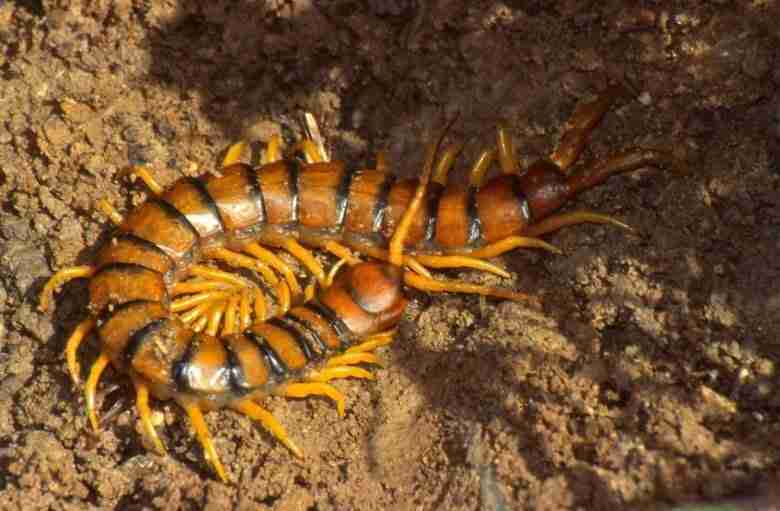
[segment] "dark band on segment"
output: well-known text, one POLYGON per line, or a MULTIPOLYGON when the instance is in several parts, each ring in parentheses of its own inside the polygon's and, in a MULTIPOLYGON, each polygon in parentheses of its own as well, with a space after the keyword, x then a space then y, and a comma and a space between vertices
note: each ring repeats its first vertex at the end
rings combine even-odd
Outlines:
POLYGON ((92 280, 104 273, 118 273, 130 277, 137 276, 144 273, 150 272, 158 275, 162 274, 156 270, 148 268, 140 264, 123 262, 115 262, 103 266, 93 275, 92 280))
POLYGON ((156 198, 152 198, 147 201, 147 203, 152 203, 158 206, 168 219, 177 223, 190 231, 195 239, 199 239, 199 235, 197 231, 190 221, 179 210, 169 203, 161 199, 156 198))
POLYGON ((227 364, 229 371, 228 383, 232 392, 239 396, 246 394, 249 390, 244 371, 239 359, 230 343, 224 343, 227 355, 227 364))
POLYGON ((214 217, 218 220, 220 228, 222 232, 226 231, 223 219, 214 199, 208 191, 203 181, 192 177, 187 177, 185 180, 195 188, 200 196, 203 203, 214 217))
POLYGON ((347 326, 330 307, 316 300, 315 300, 303 305, 308 309, 326 320, 331 327, 335 332, 340 341, 348 344, 351 339, 351 332, 347 326))
POLYGON ((513 190, 519 204, 520 209, 526 224, 527 225, 532 222, 532 214, 527 197, 521 186, 521 181, 519 177, 511 174, 513 190))
POLYGON ((171 374, 177 391, 182 392, 187 392, 191 390, 189 378, 189 373, 192 359, 197 352, 200 342, 200 335, 196 333, 191 339, 181 357, 174 361, 171 368, 171 374))
POLYGON ((297 159, 291 159, 286 166, 288 170, 288 182, 291 205, 291 222, 297 223, 299 219, 299 178, 301 162, 297 159))
POLYGON ((441 198, 445 189, 445 185, 435 182, 431 182, 428 186, 428 199, 427 204, 428 218, 428 222, 426 226, 425 239, 426 241, 430 241, 435 237, 439 211, 439 206, 441 198))
POLYGON ((261 218, 260 221, 264 223, 267 217, 264 195, 260 183, 258 169, 254 168, 249 170, 248 180, 251 187, 250 195, 255 204, 257 210, 260 214, 261 218))
POLYGON ((372 232, 378 232, 381 228, 387 210, 389 195, 396 180, 396 176, 393 174, 387 173, 378 193, 372 214, 372 232))
POLYGON ((300 330, 295 326, 294 326, 283 317, 275 317, 265 322, 288 333, 292 336, 303 353, 308 363, 316 358, 316 354, 313 349, 308 340, 300 330))
POLYGON ((296 325, 317 344, 316 348, 319 354, 323 353, 327 350, 327 346, 323 341, 318 331, 307 321, 292 314, 290 314, 285 317, 289 322, 296 325))
POLYGON ((119 241, 123 241, 132 244, 140 251, 149 253, 152 252, 158 256, 164 256, 171 264, 171 266, 175 266, 176 261, 169 254, 154 243, 130 233, 121 233, 111 237, 119 241))
POLYGON ((480 239, 481 235, 481 222, 479 217, 477 201, 477 194, 478 188, 473 186, 468 188, 467 208, 468 222, 468 229, 467 244, 471 245, 480 239))
POLYGON ((148 323, 143 327, 133 333, 125 346, 123 352, 123 357, 127 367, 132 367, 132 362, 135 356, 139 351, 147 339, 151 338, 167 325, 168 318, 159 318, 148 323))
POLYGON ((350 166, 345 168, 345 169, 338 186, 336 200, 337 226, 340 227, 345 223, 348 206, 348 199, 350 187, 354 176, 359 171, 354 167, 350 166))
POLYGON ((287 366, 279 355, 271 347, 262 336, 254 332, 248 331, 243 334, 252 340, 263 355, 268 365, 275 376, 282 377, 286 375, 288 371, 287 366))

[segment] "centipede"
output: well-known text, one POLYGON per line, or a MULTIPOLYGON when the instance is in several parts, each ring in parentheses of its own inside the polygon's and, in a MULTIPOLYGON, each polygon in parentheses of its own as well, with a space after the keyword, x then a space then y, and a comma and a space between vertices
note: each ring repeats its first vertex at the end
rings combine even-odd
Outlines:
POLYGON ((124 216, 104 201, 98 205, 116 225, 107 240, 96 248, 92 264, 61 269, 48 280, 41 293, 40 309, 48 310, 56 290, 72 279, 88 278, 88 316, 73 330, 64 347, 67 369, 75 386, 82 385, 77 353, 84 340, 94 333, 100 350, 83 386, 87 415, 94 432, 100 430, 95 396, 101 376, 108 365, 131 380, 143 433, 159 454, 167 453, 154 424, 150 398, 175 401, 187 414, 210 467, 222 481, 229 481, 205 423, 204 412, 227 407, 256 421, 298 457, 304 456, 280 422, 262 405, 267 396, 298 398, 318 396, 333 400, 340 415, 345 414, 345 397, 330 381, 343 378, 374 379, 367 367, 381 363, 376 350, 391 343, 409 300, 405 287, 425 292, 469 293, 511 300, 534 300, 533 294, 433 276, 431 269, 470 268, 509 277, 508 272, 487 260, 521 247, 560 252, 539 237, 572 224, 599 223, 631 228, 616 218, 588 210, 557 212, 569 200, 613 176, 646 167, 677 168, 674 158, 664 151, 633 147, 587 164, 576 165, 590 135, 617 98, 626 96, 623 86, 613 86, 589 102, 580 102, 564 127, 560 141, 551 154, 521 169, 507 126, 500 123, 494 143, 481 152, 469 169, 467 183, 450 183, 448 177, 463 144, 444 145, 444 134, 428 145, 419 178, 400 179, 389 170, 383 153, 378 154, 374 168, 358 168, 330 159, 313 116, 307 113, 303 139, 285 152, 280 136, 270 138, 258 166, 240 160, 247 147, 242 141, 228 148, 220 170, 197 177, 182 177, 164 189, 147 167, 133 166, 127 171, 147 184, 151 197, 124 216), (328 272, 311 250, 320 250, 338 259, 328 272), (305 287, 290 262, 291 257, 313 277, 305 287), (496 177, 486 177, 494 166, 499 168, 496 177))

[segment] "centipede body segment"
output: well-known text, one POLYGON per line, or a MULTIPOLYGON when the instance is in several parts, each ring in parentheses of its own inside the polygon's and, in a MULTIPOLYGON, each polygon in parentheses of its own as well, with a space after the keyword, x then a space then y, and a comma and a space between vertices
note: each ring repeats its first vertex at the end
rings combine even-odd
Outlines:
MULTIPOLYGON (((131 171, 147 183, 153 197, 123 216, 106 204, 100 205, 118 226, 108 241, 98 249, 91 265, 64 269, 52 277, 42 292, 41 307, 46 309, 56 288, 72 278, 89 278, 89 314, 69 338, 65 351, 73 382, 81 382, 76 352, 88 333, 96 333, 101 351, 86 380, 85 393, 89 419, 96 430, 95 392, 102 373, 109 364, 131 378, 144 431, 158 451, 165 452, 151 419, 149 397, 174 400, 187 412, 210 465, 222 480, 228 480, 203 419, 203 411, 227 406, 256 420, 298 456, 303 455, 282 426, 259 402, 267 395, 302 397, 318 395, 334 400, 341 415, 346 399, 329 381, 347 377, 369 379, 373 377, 362 365, 380 363, 373 351, 389 342, 406 306, 403 284, 425 291, 467 292, 518 300, 531 298, 524 293, 432 278, 428 268, 471 267, 506 276, 506 272, 484 260, 522 246, 557 250, 537 237, 562 227, 588 221, 626 226, 617 220, 588 210, 554 214, 568 199, 618 173, 667 163, 671 158, 657 150, 633 149, 581 167, 573 167, 590 133, 619 93, 612 88, 596 100, 579 106, 569 121, 556 151, 521 171, 505 128, 499 128, 496 146, 486 149, 472 166, 467 185, 452 185, 446 178, 460 148, 431 143, 420 179, 400 180, 387 170, 382 155, 376 169, 356 169, 329 159, 318 134, 305 139, 293 149, 304 157, 282 159, 281 140, 272 138, 258 168, 239 162, 242 145, 232 146, 219 173, 178 180, 165 190, 144 167, 131 171), (304 287, 295 272, 279 255, 279 249, 294 257, 314 278, 304 287), (310 251, 314 247, 339 257, 339 264, 328 273, 310 251), (256 279, 210 265, 210 260, 251 273, 256 279), (491 180, 484 177, 495 159, 502 172, 491 180)), ((310 133, 318 130, 309 118, 310 133)))

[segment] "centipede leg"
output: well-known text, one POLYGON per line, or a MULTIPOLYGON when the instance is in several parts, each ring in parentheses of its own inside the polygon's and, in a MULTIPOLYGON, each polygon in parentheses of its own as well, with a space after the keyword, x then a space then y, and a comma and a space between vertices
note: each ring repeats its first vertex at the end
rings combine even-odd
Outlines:
POLYGON ((345 396, 330 384, 319 382, 313 382, 311 383, 293 383, 285 386, 277 391, 278 395, 287 397, 302 398, 310 396, 326 396, 335 402, 339 416, 344 416, 345 410, 345 396))
POLYGON ((345 354, 361 353, 373 351, 381 347, 391 344, 396 333, 395 329, 390 331, 382 332, 371 336, 365 339, 359 344, 351 347, 345 351, 345 354))
POLYGON ((361 261, 358 257, 354 256, 350 250, 350 249, 332 240, 325 243, 322 248, 327 251, 334 255, 340 259, 344 259, 350 266, 360 263, 361 261))
POLYGON ((219 459, 218 455, 214 446, 204 418, 201 409, 194 402, 182 397, 179 401, 180 405, 184 408, 188 415, 204 452, 206 458, 222 481, 227 483, 227 474, 219 459))
POLYGON ((310 251, 301 246, 294 238, 286 237, 281 240, 282 248, 301 261, 306 268, 312 273, 320 284, 321 285, 325 285, 326 281, 325 271, 310 251))
POLYGON ((501 240, 478 249, 470 253, 471 257, 482 259, 495 257, 506 252, 519 248, 538 248, 546 250, 559 255, 563 252, 556 247, 536 237, 524 236, 510 236, 501 240))
POLYGON ((226 152, 225 156, 222 163, 223 169, 237 163, 240 163, 242 157, 246 151, 247 145, 245 141, 240 141, 231 145, 226 152))
POLYGON ((136 390, 136 404, 137 412, 140 418, 145 433, 147 437, 153 444, 159 455, 166 455, 166 450, 161 440, 158 435, 152 420, 152 412, 149 406, 149 388, 139 377, 133 377, 132 380, 136 390))
POLYGON ((311 112, 304 112, 303 119, 304 120, 303 125, 307 138, 311 140, 315 147, 318 154, 319 161, 326 162, 331 161, 325 147, 324 140, 315 117, 311 112))
POLYGON ((45 285, 40 294, 39 301, 39 310, 44 311, 48 310, 50 304, 55 290, 71 280, 79 278, 90 278, 95 273, 95 268, 91 266, 76 266, 62 269, 52 276, 45 285))
POLYGON ((272 271, 269 265, 257 259, 220 247, 209 249, 206 254, 209 257, 223 261, 228 264, 235 267, 244 268, 259 272, 267 282, 272 285, 276 285, 278 281, 277 276, 272 271))
POLYGON ((360 352, 354 353, 347 353, 330 358, 326 363, 326 367, 335 367, 343 365, 345 366, 359 364, 361 363, 372 364, 383 366, 382 362, 375 354, 367 352, 360 352))
POLYGON ((85 386, 85 396, 87 413, 94 432, 100 430, 95 407, 95 401, 96 389, 101 375, 111 360, 106 353, 101 353, 92 366, 85 386))
POLYGON ((431 181, 442 185, 446 185, 448 180, 448 175, 454 165, 455 160, 463 148, 463 144, 459 141, 448 146, 442 150, 441 156, 435 164, 432 173, 431 181))
POLYGON ((462 282, 437 280, 429 278, 410 272, 404 272, 404 282, 411 287, 424 291, 433 292, 448 292, 470 294, 475 294, 517 301, 525 301, 534 303, 538 302, 538 299, 527 294, 512 291, 505 289, 495 288, 467 283, 462 282))
POLYGON ((375 170, 384 173, 388 171, 387 156, 386 151, 382 150, 378 150, 376 155, 375 162, 375 170))
POLYGON ((581 103, 577 106, 566 124, 558 146, 548 158, 565 174, 570 167, 578 158, 585 146, 589 135, 602 118, 617 97, 625 94, 626 90, 624 86, 615 86, 608 89, 592 102, 581 103))
POLYGON ((231 408, 245 415, 258 422, 264 427, 285 446, 299 458, 303 458, 303 453, 299 447, 290 439, 286 430, 276 419, 273 415, 263 408, 250 400, 246 399, 230 404, 231 408))
POLYGON ((567 226, 585 223, 605 224, 609 224, 631 231, 635 229, 621 221, 609 216, 585 210, 561 214, 549 217, 536 224, 529 227, 526 233, 531 236, 540 236, 560 229, 567 226))
POLYGON ((485 175, 492 165, 496 157, 497 153, 496 149, 492 148, 489 148, 482 151, 472 166, 469 172, 469 183, 471 186, 478 187, 482 185, 485 175))
POLYGON ((265 165, 276 162, 282 159, 282 140, 280 135, 273 135, 269 140, 261 158, 261 164, 265 165))
POLYGON ((171 302, 171 308, 172 312, 180 312, 191 309, 199 305, 206 303, 212 303, 229 299, 232 294, 222 291, 208 291, 189 296, 185 298, 178 299, 171 302))
POLYGON ((351 366, 334 366, 311 372, 307 377, 307 381, 313 382, 324 383, 328 382, 334 379, 355 378, 370 380, 374 380, 375 378, 373 374, 363 368, 351 366))
POLYGON ((94 328, 96 323, 94 319, 89 318, 84 320, 78 325, 69 338, 66 344, 65 354, 71 378, 74 384, 78 385, 80 381, 79 370, 77 359, 77 351, 79 346, 83 340, 94 328))
POLYGON ((519 166, 515 152, 514 143, 506 124, 502 122, 497 126, 497 149, 500 167, 504 174, 512 174, 518 172, 519 166))
POLYGON ((207 334, 212 336, 216 336, 223 316, 228 303, 223 301, 217 303, 212 307, 208 316, 208 321, 207 326, 205 330, 207 334))
POLYGON ((298 296, 303 292, 291 268, 272 252, 257 243, 253 242, 245 246, 242 250, 267 264, 272 268, 280 272, 288 283, 290 291, 294 296, 298 296))
POLYGON ((470 254, 469 256, 448 256, 426 255, 416 255, 415 257, 419 263, 428 267, 441 269, 444 268, 470 268, 491 273, 505 278, 509 278, 510 274, 504 270, 492 264, 482 260, 470 254))
POLYGON ((155 195, 158 196, 162 194, 164 190, 163 186, 158 183, 152 175, 151 171, 147 167, 138 165, 133 165, 120 172, 119 176, 129 175, 133 178, 140 178, 151 192, 155 195))
POLYGON ((298 151, 302 151, 307 164, 317 163, 325 161, 316 144, 312 140, 304 139, 297 143, 292 148, 292 152, 298 151))
POLYGON ((124 221, 124 217, 118 212, 118 210, 105 199, 102 199, 97 202, 96 206, 102 213, 106 215, 111 222, 115 225, 120 225, 124 221))

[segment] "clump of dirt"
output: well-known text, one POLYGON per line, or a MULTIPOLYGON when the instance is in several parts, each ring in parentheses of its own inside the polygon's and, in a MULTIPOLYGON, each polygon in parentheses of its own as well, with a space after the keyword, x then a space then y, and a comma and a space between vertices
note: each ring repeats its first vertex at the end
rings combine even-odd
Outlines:
MULTIPOLYGON (((0 508, 309 509, 609 509, 655 507, 694 501, 770 502, 780 482, 779 370, 780 278, 780 66, 774 1, 730 2, 465 1, 311 2, 76 1, 5 2, 0 5, 0 198, 0 508), (343 381, 335 383, 349 398, 348 414, 341 420, 325 400, 272 400, 267 404, 307 455, 300 461, 246 418, 224 411, 206 415, 232 484, 216 483, 180 409, 168 403, 153 403, 163 414, 168 457, 154 456, 142 443, 127 381, 107 373, 103 385, 122 384, 103 398, 104 410, 125 395, 126 406, 95 435, 89 431, 79 390, 72 387, 62 360, 63 342, 85 314, 86 290, 82 281, 65 286, 53 314, 37 311, 37 294, 53 270, 86 262, 109 224, 94 206, 103 198, 125 211, 145 199, 144 190, 117 178, 126 166, 143 161, 163 184, 210 170, 236 138, 263 139, 278 131, 291 141, 299 132, 297 117, 303 109, 317 114, 335 158, 361 162, 383 148, 395 173, 412 176, 420 167, 425 139, 458 111, 452 137, 468 141, 454 179, 463 179, 470 160, 493 139, 496 122, 506 120, 524 164, 551 153, 573 108, 618 81, 636 92, 619 102, 594 133, 583 160, 594 161, 634 146, 670 151, 682 164, 672 170, 646 169, 608 181, 566 207, 598 210, 627 222, 634 231, 591 225, 568 228, 548 238, 565 256, 517 251, 501 259, 515 277, 505 283, 473 272, 451 273, 449 277, 513 287, 540 297, 543 308, 466 296, 414 295, 412 306, 375 382, 343 381), (738 500, 764 494, 761 501, 738 500)), ((82 366, 95 360, 95 344, 83 349, 82 366)))

